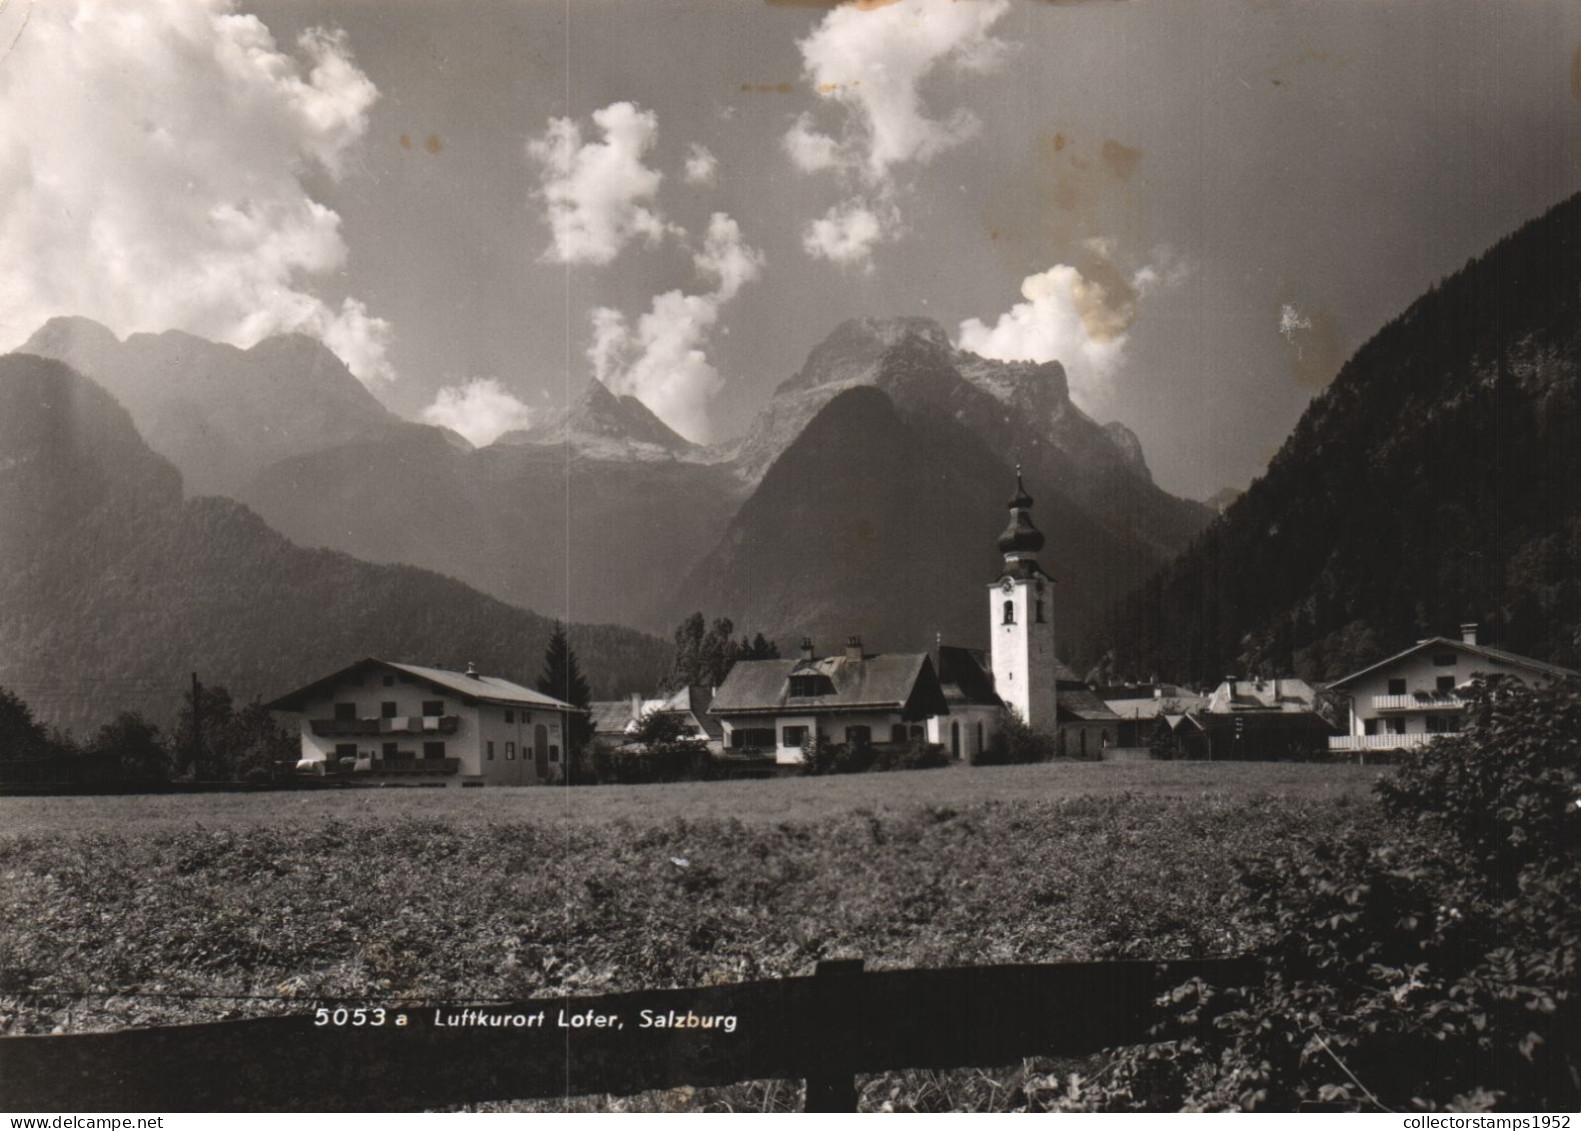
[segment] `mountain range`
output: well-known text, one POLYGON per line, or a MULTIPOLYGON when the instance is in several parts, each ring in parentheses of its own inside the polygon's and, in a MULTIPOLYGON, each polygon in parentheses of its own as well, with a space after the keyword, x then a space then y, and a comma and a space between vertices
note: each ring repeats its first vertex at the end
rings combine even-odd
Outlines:
MULTIPOLYGON (((129 708, 164 722, 172 718, 190 673, 228 688, 238 700, 273 696, 365 655, 391 656, 458 670, 468 663, 531 684, 538 674, 553 622, 478 593, 455 580, 408 566, 374 565, 331 551, 297 547, 238 502, 216 497, 184 498, 180 473, 140 438, 131 415, 101 388, 60 362, 29 355, 0 355, 0 686, 16 691, 50 724, 86 730, 129 708)), ((576 625, 569 636, 598 695, 651 685, 664 672, 668 648, 658 639, 622 627, 576 625)))
MULTIPOLYGON (((1080 642, 1095 609, 1118 597, 1185 545, 1213 514, 1206 506, 1172 497, 1153 484, 1135 436, 1119 424, 1098 425, 1071 402, 1062 366, 989 361, 954 349, 941 327, 925 318, 846 321, 812 351, 803 367, 778 388, 749 432, 733 445, 708 449, 687 442, 638 401, 591 380, 565 410, 478 450, 444 430, 401 421, 384 411, 328 353, 305 339, 269 340, 246 352, 177 334, 116 336, 83 319, 53 319, 24 348, 80 367, 125 401, 154 449, 172 460, 195 490, 223 489, 297 544, 336 549, 373 562, 411 564, 447 574, 511 604, 585 621, 621 623, 662 633, 697 608, 770 634, 794 638, 853 620, 839 609, 893 612, 864 618, 876 646, 894 648, 932 639, 938 623, 954 638, 982 636, 977 586, 992 563, 992 541, 1018 462, 1046 501, 1057 568, 1071 577, 1070 643, 1080 642), (752 515, 777 513, 780 493, 802 495, 798 544, 828 559, 850 554, 848 470, 798 453, 789 471, 768 475, 837 397, 870 386, 892 401, 915 445, 925 435, 939 478, 963 474, 974 492, 961 498, 958 523, 935 526, 926 539, 887 539, 860 553, 875 566, 870 579, 832 596, 784 554, 784 534, 754 527, 752 515), (308 369, 293 375, 264 365, 293 355, 308 369), (867 599, 873 584, 883 585, 883 602, 867 599), (803 615, 828 606, 828 618, 803 615)), ((893 436, 852 437, 842 460, 862 463, 867 477, 888 477, 893 436)))
POLYGON ((1478 622, 1480 641, 1562 665, 1581 667, 1581 195, 1530 222, 1427 292, 1362 346, 1308 408, 1263 475, 1173 563, 1108 614, 1103 632, 1117 671, 1201 680, 1259 672, 1329 680, 1430 635, 1453 635, 1461 622, 1478 622))

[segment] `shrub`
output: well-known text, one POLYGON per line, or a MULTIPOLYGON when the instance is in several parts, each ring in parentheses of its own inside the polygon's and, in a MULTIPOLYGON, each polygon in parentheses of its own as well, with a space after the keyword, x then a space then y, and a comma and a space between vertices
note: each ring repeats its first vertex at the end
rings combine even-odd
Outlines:
POLYGON ((974 765, 1002 765, 1027 764, 1054 760, 1058 753, 1056 740, 1051 736, 1030 727, 1014 710, 1006 709, 1001 719, 1000 725, 988 743, 974 753, 971 760, 974 765))
POLYGON ((1509 682, 1478 685, 1463 734, 1414 751, 1379 788, 1386 813, 1397 821, 1381 841, 1334 836, 1316 841, 1308 855, 1254 858, 1242 871, 1241 915, 1260 941, 1252 951, 1267 967, 1261 982, 1223 992, 1198 983, 1177 988, 1156 1044, 1121 1052, 1102 1082, 1058 1089, 1041 1101, 1053 1107, 1110 1109, 1283 1110, 1314 1104, 1354 1110, 1574 1110, 1581 1102, 1581 1076, 1571 1061, 1581 1020, 1578 1009, 1581 885, 1581 682, 1536 691, 1509 682))

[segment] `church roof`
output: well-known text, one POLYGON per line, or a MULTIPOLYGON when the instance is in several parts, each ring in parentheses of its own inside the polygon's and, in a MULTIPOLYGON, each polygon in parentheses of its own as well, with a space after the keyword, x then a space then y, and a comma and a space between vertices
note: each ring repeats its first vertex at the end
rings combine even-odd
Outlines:
POLYGON ((1009 523, 997 542, 1001 553, 1036 553, 1044 548, 1045 537, 1033 524, 1028 513, 1034 501, 1025 490, 1019 466, 1017 472, 1017 492, 1008 505, 1011 512, 1009 523))

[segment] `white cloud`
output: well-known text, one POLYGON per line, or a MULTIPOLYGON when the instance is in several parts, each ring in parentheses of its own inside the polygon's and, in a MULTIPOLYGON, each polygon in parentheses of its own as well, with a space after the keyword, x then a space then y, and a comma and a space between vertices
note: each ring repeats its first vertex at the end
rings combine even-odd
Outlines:
POLYGON ((619 394, 634 395, 664 421, 688 439, 705 442, 710 436, 709 405, 725 381, 705 352, 723 307, 747 284, 759 278, 765 262, 762 253, 744 243, 737 223, 724 212, 712 216, 703 248, 692 257, 697 274, 716 283, 713 292, 688 296, 677 289, 655 296, 648 311, 632 326, 620 311, 604 306, 592 311, 593 338, 587 353, 596 377, 619 394))
POLYGON ((712 185, 716 182, 718 163, 717 158, 703 145, 695 143, 690 147, 684 166, 684 179, 688 184, 699 185, 712 185))
POLYGON ((957 346, 986 358, 1010 361, 1062 362, 1074 401, 1087 412, 1100 412, 1107 406, 1113 377, 1123 361, 1128 332, 1137 315, 1139 298, 1161 283, 1160 271, 1147 265, 1126 279, 1110 259, 1111 246, 1102 240, 1088 241, 1082 268, 1062 264, 1023 279, 1021 290, 1024 301, 1014 305, 990 326, 975 317, 961 323, 957 346))
POLYGON ((304 178, 314 165, 338 179, 352 163, 379 92, 353 62, 344 35, 315 29, 300 35, 293 54, 279 47, 265 25, 225 0, 55 0, 35 7, 0 72, 0 260, 0 348, 12 348, 52 315, 79 314, 101 321, 119 334, 175 328, 246 347, 267 334, 299 330, 321 336, 366 383, 394 376, 386 356, 390 327, 352 297, 335 309, 310 290, 310 279, 340 270, 348 256, 336 213, 310 197, 304 178))
POLYGON ((1010 47, 992 35, 992 28, 1009 8, 1009 0, 901 0, 878 8, 843 5, 831 10, 800 44, 804 76, 823 100, 836 109, 840 125, 833 134, 818 130, 813 114, 802 114, 781 141, 795 167, 805 172, 833 171, 854 188, 854 195, 809 226, 803 243, 810 254, 866 270, 874 243, 899 237, 902 230, 895 202, 897 169, 908 164, 923 164, 974 135, 981 124, 966 108, 958 108, 943 117, 932 116, 920 94, 921 83, 935 72, 985 72, 996 68, 1010 47))
POLYGON ((527 405, 506 390, 498 380, 491 378, 475 378, 459 386, 447 386, 439 391, 434 402, 421 411, 421 419, 426 423, 454 430, 476 446, 486 446, 508 430, 529 428, 532 412, 527 405))
MULTIPOLYGON (((857 268, 870 272, 872 268, 871 249, 893 229, 893 225, 887 226, 879 212, 858 197, 831 207, 825 216, 811 222, 804 231, 803 246, 810 256, 829 260, 841 266, 857 268)), ((893 210, 886 207, 886 214, 894 216, 893 210)))
POLYGON ((713 297, 721 304, 732 299, 744 285, 760 277, 764 264, 763 253, 743 243, 738 223, 726 213, 716 211, 711 218, 703 249, 693 256, 694 266, 700 275, 714 278, 718 283, 713 297))
POLYGON ((643 163, 656 141, 658 128, 657 116, 629 102, 616 102, 594 112, 592 118, 604 140, 584 142, 579 124, 567 118, 551 119, 544 135, 527 143, 529 155, 543 165, 540 187, 553 240, 543 257, 551 262, 604 265, 614 260, 627 243, 638 237, 657 244, 672 228, 652 205, 663 175, 643 163))

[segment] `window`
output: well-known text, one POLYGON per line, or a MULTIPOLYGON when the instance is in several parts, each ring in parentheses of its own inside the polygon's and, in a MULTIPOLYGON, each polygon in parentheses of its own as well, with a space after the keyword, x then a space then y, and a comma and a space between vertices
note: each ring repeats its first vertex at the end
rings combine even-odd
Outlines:
POLYGON ((832 683, 825 677, 815 674, 794 676, 790 677, 790 695, 794 697, 812 697, 832 693, 833 689, 832 683))
POLYGON ((425 717, 441 717, 444 713, 444 704, 442 700, 424 701, 422 704, 422 715, 425 717))
POLYGON ((549 760, 553 763, 557 763, 559 760, 559 748, 556 744, 549 747, 549 760))
POLYGON ((394 758, 398 755, 398 744, 394 742, 386 742, 382 744, 382 756, 387 759, 394 758))
POLYGON ((1035 605, 1036 623, 1045 623, 1044 603, 1042 599, 1038 599, 1035 605))
POLYGON ((951 737, 951 753, 953 758, 959 759, 961 755, 960 746, 960 736, 959 723, 952 720, 950 733, 951 737))
POLYGON ((1378 732, 1377 719, 1364 719, 1364 735, 1376 735, 1378 732))
POLYGON ((394 701, 385 701, 381 703, 381 718, 395 718, 397 715, 397 703, 394 701))
POLYGON ((355 759, 357 752, 357 748, 355 744, 337 744, 335 747, 335 756, 337 760, 348 758, 355 759))
POLYGON ((984 749, 984 730, 983 725, 980 721, 976 726, 976 742, 975 751, 981 753, 984 749))
POLYGON ((516 752, 516 745, 514 741, 507 741, 505 744, 505 754, 506 760, 515 760, 516 752))
POLYGON ((1406 721, 1402 716, 1385 720, 1387 728, 1387 733, 1398 735, 1402 735, 1406 733, 1405 726, 1406 721))
POLYGON ((423 755, 424 759, 439 759, 445 757, 445 743, 441 741, 439 742, 427 742, 423 743, 423 755))
POLYGON ((1459 716, 1452 715, 1430 714, 1425 719, 1427 733, 1449 733, 1459 730, 1459 716))
POLYGON ((909 729, 909 738, 912 740, 922 740, 925 736, 923 727, 919 725, 912 725, 909 729))
POLYGON ((493 761, 495 757, 494 742, 492 741, 486 741, 486 760, 493 761))
POLYGON ((848 745, 857 746, 868 746, 871 742, 871 728, 867 726, 850 726, 845 729, 845 741, 848 745))
POLYGON ((1436 691, 1443 693, 1454 693, 1456 685, 1454 676, 1445 675, 1437 677, 1436 682, 1436 691))
POLYGON ((1003 619, 1002 623, 1006 625, 1011 625, 1015 623, 1014 606, 1014 602, 1010 600, 1003 601, 1003 619))
POLYGON ((891 743, 902 744, 906 742, 906 727, 902 724, 892 724, 890 738, 891 743))
POLYGON ((1402 695, 1406 694, 1406 680, 1402 678, 1392 678, 1388 680, 1388 695, 1402 695))
POLYGON ((1435 666, 1446 667, 1455 666, 1457 659, 1456 653, 1452 652, 1440 652, 1433 655, 1432 662, 1435 666))
POLYGON ((336 702, 334 706, 334 717, 336 721, 355 721, 357 717, 356 703, 350 703, 336 702))
POLYGON ((788 748, 801 747, 806 743, 809 729, 805 726, 787 726, 782 729, 781 745, 788 748))
POLYGON ((395 684, 395 676, 387 674, 383 676, 382 682, 383 686, 389 687, 395 684))
POLYGON ((507 723, 514 723, 514 711, 509 709, 504 712, 504 721, 507 723))
POLYGON ((732 748, 761 747, 770 747, 775 745, 775 732, 768 728, 740 728, 732 730, 731 741, 732 748))

